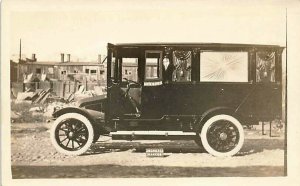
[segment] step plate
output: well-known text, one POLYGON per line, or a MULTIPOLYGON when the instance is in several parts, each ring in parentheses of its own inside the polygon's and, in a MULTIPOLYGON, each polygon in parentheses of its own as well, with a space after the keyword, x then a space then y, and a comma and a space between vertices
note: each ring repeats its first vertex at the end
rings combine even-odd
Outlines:
POLYGON ((110 135, 111 135, 113 140, 191 140, 195 139, 196 133, 194 132, 171 131, 170 131, 120 131, 116 132, 111 132, 110 135))
POLYGON ((162 135, 166 136, 171 135, 196 135, 196 133, 194 132, 190 132, 174 131, 119 131, 115 132, 111 132, 110 134, 113 135, 162 135))

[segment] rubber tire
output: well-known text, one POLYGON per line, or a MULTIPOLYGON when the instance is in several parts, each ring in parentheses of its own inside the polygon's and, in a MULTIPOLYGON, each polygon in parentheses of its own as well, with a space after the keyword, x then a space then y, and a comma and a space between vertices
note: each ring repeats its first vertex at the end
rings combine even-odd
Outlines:
POLYGON ((222 114, 220 115, 216 115, 207 120, 203 126, 201 132, 201 138, 202 144, 204 148, 206 151, 214 156, 219 157, 225 157, 232 156, 239 152, 239 151, 242 147, 244 143, 244 132, 243 128, 241 124, 237 119, 230 115, 222 114), (219 120, 227 120, 234 124, 237 127, 239 134, 240 137, 238 143, 235 148, 228 152, 219 152, 213 149, 209 144, 207 140, 207 132, 209 128, 214 122, 218 121, 219 120))
POLYGON ((74 156, 80 155, 86 152, 90 147, 93 142, 94 138, 94 130, 92 125, 90 121, 84 116, 80 114, 76 113, 68 113, 60 116, 55 120, 53 126, 51 127, 50 134, 50 138, 53 145, 58 152, 62 153, 67 155, 74 156), (86 144, 80 149, 76 151, 69 151, 64 149, 60 147, 56 140, 55 135, 55 131, 57 126, 64 120, 69 118, 73 118, 78 120, 82 122, 87 128, 88 129, 89 137, 86 144))

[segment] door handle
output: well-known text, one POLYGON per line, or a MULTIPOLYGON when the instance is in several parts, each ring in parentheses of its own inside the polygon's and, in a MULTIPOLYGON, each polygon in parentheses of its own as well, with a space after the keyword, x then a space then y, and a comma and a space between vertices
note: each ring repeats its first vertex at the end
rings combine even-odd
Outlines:
POLYGON ((224 95, 224 88, 221 88, 219 92, 219 93, 221 96, 224 95))

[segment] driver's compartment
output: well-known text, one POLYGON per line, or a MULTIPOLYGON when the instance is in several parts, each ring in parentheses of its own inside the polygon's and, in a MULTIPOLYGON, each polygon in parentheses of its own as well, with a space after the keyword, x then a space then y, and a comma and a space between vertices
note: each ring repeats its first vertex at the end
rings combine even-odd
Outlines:
MULTIPOLYGON (((116 118, 129 119, 141 118, 144 114, 142 104, 143 102, 152 101, 148 99, 143 99, 142 92, 143 87, 149 85, 157 83, 162 82, 162 51, 155 49, 143 50, 143 52, 140 48, 130 47, 119 47, 114 46, 110 54, 111 56, 111 68, 108 75, 108 86, 110 94, 109 96, 112 103, 109 110, 111 116, 116 118)), ((147 114, 143 116, 148 117, 147 114)))

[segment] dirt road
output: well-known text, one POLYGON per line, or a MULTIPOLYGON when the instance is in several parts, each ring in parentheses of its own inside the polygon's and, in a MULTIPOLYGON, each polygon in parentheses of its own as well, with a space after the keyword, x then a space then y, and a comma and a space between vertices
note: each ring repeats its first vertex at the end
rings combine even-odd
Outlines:
POLYGON ((67 156, 57 153, 50 143, 48 129, 51 124, 16 124, 12 124, 12 172, 13 178, 45 178, 100 177, 190 177, 213 176, 284 176, 284 142, 283 137, 273 137, 263 136, 259 134, 260 130, 246 130, 246 139, 243 147, 239 154, 233 157, 226 158, 214 157, 204 152, 192 141, 136 141, 132 142, 124 141, 112 141, 107 137, 100 138, 98 142, 84 155, 75 157, 67 156), (146 157, 145 148, 154 146, 157 147, 163 147, 165 152, 165 157, 153 158, 146 157))

